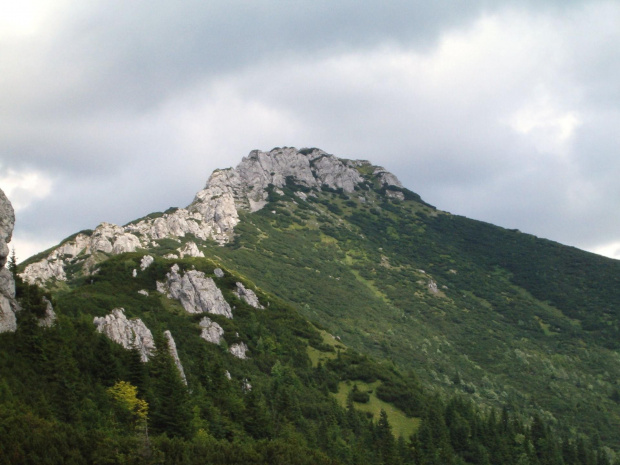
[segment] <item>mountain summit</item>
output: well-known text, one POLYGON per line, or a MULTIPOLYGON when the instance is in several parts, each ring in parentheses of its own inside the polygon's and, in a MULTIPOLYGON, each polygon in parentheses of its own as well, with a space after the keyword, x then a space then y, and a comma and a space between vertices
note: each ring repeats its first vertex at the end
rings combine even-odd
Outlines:
MULTIPOLYGON (((270 192, 281 193, 286 184, 297 185, 303 189, 297 194, 305 199, 307 192, 318 192, 324 188, 351 193, 368 181, 361 173, 368 173, 370 181, 387 188, 386 195, 403 199, 402 185, 396 177, 381 167, 371 165, 369 161, 341 159, 315 148, 298 150, 294 148, 283 147, 264 152, 255 149, 234 168, 216 170, 210 176, 204 189, 198 192, 190 205, 158 215, 151 215, 122 227, 108 223, 102 223, 93 231, 84 231, 63 241, 60 246, 44 253, 37 261, 30 260, 22 275, 23 279, 32 284, 43 284, 52 279, 63 281, 67 280, 67 269, 89 274, 105 254, 119 254, 149 248, 157 245, 155 241, 166 238, 181 238, 191 235, 201 240, 215 240, 220 246, 228 243, 234 238, 234 228, 239 222, 239 211, 257 212, 267 204, 270 192)), ((191 255, 198 252, 190 245, 186 251, 179 250, 179 255, 191 255)))

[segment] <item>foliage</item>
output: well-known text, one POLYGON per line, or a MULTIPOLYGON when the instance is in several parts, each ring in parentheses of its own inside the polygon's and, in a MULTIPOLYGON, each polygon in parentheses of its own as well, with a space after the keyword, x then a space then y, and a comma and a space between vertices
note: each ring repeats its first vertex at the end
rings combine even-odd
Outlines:
POLYGON ((324 188, 303 200, 295 193, 310 191, 289 179, 281 191, 269 188, 269 206, 253 214, 242 213, 234 243, 225 247, 197 240, 207 257, 176 260, 181 270, 196 269, 212 277, 233 309, 234 319, 210 315, 225 330, 223 345, 208 344, 200 338, 199 315, 188 315, 179 303, 156 292, 156 282, 163 280, 173 263, 161 257, 181 244, 164 238, 155 249, 105 258, 93 276, 76 276, 48 297, 60 317, 51 329, 38 326, 45 292, 17 279, 18 331, 0 335, 0 463, 89 463, 486 464, 612 464, 614 447, 620 445, 617 364, 619 282, 618 263, 530 236, 439 212, 409 191, 389 186, 405 195, 403 202, 388 199, 369 173, 361 172, 367 181, 354 193, 324 188), (157 350, 148 363, 96 332, 92 320, 122 306, 128 317, 140 317, 154 334, 157 350), (173 333, 189 386, 183 384, 162 336, 165 329, 173 333), (256 292, 265 309, 254 309, 234 295, 237 281, 256 292), (249 360, 238 360, 226 348, 241 340, 249 346, 249 360), (150 267, 131 277, 146 252, 157 257, 150 267), (224 278, 214 276, 215 266, 224 269, 224 278))
POLYGON ((118 410, 121 421, 129 423, 135 427, 147 424, 148 410, 148 403, 137 397, 137 388, 127 381, 117 381, 114 385, 107 389, 108 394, 112 397, 118 410))

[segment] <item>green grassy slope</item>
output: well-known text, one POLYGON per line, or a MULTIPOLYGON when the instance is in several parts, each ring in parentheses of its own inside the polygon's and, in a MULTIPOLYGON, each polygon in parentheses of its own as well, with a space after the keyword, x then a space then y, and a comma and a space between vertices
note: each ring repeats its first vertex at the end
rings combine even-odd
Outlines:
POLYGON ((50 330, 36 326, 39 293, 19 286, 23 306, 16 334, 0 334, 0 463, 84 463, 449 463, 610 464, 598 446, 620 449, 620 361, 619 348, 620 263, 514 231, 440 212, 406 189, 400 189, 406 200, 390 199, 367 171, 365 182, 352 194, 326 189, 302 199, 295 192, 306 189, 289 183, 279 194, 272 190, 264 210, 242 214, 234 243, 223 247, 191 237, 159 240, 154 249, 115 256, 99 255, 96 274, 83 277, 81 269, 68 270, 70 281, 50 285, 60 321, 50 330), (156 285, 176 262, 185 270, 197 269, 212 277, 234 309, 235 319, 212 316, 225 330, 225 342, 219 347, 199 338, 198 315, 188 315, 178 303, 157 293, 156 285), (163 347, 163 330, 172 331, 190 388, 184 389, 166 351, 160 351, 147 365, 94 330, 93 317, 108 314, 114 307, 123 307, 128 317, 141 317, 163 347), (108 390, 118 381, 129 381, 149 406, 149 443, 131 415, 119 410, 108 390), (238 280, 256 291, 266 310, 252 309, 232 294, 238 280), (191 239, 208 257, 168 260, 163 257, 191 239), (239 340, 248 344, 250 359, 238 360, 226 348, 239 340), (146 252, 156 257, 154 265, 131 277, 146 252), (215 278, 214 267, 224 268, 225 278, 215 278))
POLYGON ((359 191, 349 196, 336 192, 323 192, 316 198, 303 201, 286 188, 283 196, 271 195, 272 203, 258 213, 244 215, 237 229, 239 236, 232 246, 208 249, 229 266, 239 270, 261 287, 298 306, 306 316, 324 326, 354 348, 395 363, 403 370, 414 369, 427 384, 440 392, 463 392, 484 405, 507 405, 543 416, 552 422, 562 421, 617 447, 620 443, 620 407, 617 403, 620 374, 618 316, 620 309, 620 262, 614 261, 526 234, 440 212, 409 195, 410 201, 389 200, 379 191, 359 191))

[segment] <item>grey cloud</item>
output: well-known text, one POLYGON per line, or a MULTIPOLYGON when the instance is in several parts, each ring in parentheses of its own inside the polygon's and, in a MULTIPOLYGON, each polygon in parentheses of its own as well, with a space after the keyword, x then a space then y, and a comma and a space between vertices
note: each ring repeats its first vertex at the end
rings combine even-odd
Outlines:
POLYGON ((278 2, 176 2, 116 1, 76 5, 49 25, 43 38, 10 44, 12 70, 0 77, 0 140, 0 162, 20 169, 38 168, 57 179, 54 195, 21 212, 21 229, 62 237, 105 220, 122 223, 155 210, 187 205, 213 169, 234 165, 252 149, 287 145, 318 146, 341 157, 366 158, 397 173, 406 186, 440 208, 574 244, 590 245, 617 237, 617 219, 609 214, 617 200, 618 106, 619 56, 607 42, 619 20, 617 5, 588 2, 481 1, 473 2, 278 2), (532 49, 495 50, 471 76, 454 75, 439 83, 414 73, 403 78, 397 67, 381 72, 381 55, 402 52, 424 61, 438 52, 447 31, 467 34, 482 16, 520 17, 526 31, 536 19, 538 39, 550 41, 532 49), (510 128, 505 119, 529 102, 535 102, 542 87, 561 111, 577 111, 584 119, 564 160, 550 154, 510 128), (584 190, 582 203, 575 202, 575 186, 597 184, 597 190, 584 190), (606 24, 598 25, 603 10, 606 24))

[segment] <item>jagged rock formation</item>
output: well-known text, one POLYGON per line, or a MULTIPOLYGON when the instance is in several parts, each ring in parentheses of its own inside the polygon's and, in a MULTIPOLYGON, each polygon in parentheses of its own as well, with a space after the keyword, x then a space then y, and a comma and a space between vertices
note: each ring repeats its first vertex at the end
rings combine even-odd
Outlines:
POLYGON ((180 258, 189 257, 199 257, 204 258, 205 256, 203 252, 199 250, 195 242, 189 242, 182 248, 178 248, 180 258))
POLYGON ((167 330, 163 333, 167 340, 168 348, 170 354, 179 372, 182 381, 187 387, 187 381, 185 373, 177 352, 176 344, 174 340, 170 331, 167 330))
POLYGON ((243 284, 239 282, 236 283, 237 288, 234 292, 235 295, 248 304, 253 307, 257 309, 264 309, 264 306, 261 305, 255 293, 250 289, 245 288, 243 284))
POLYGON ((164 293, 170 298, 178 299, 188 313, 207 313, 223 315, 228 318, 233 318, 232 310, 213 280, 200 271, 191 270, 179 275, 179 267, 175 263, 166 277, 167 279, 165 283, 157 282, 157 291, 164 293))
POLYGON ((188 210, 202 214, 207 220, 216 224, 220 232, 216 240, 226 242, 232 238, 234 226, 239 222, 238 209, 258 211, 267 203, 268 187, 272 185, 277 188, 284 187, 290 178, 294 183, 310 188, 320 188, 324 185, 334 189, 342 188, 346 192, 354 192, 355 186, 364 180, 356 168, 365 162, 341 160, 318 149, 299 151, 294 148, 281 148, 270 152, 252 151, 235 169, 217 170, 212 174, 203 190, 198 193, 188 210))
POLYGON ((240 359, 244 360, 248 358, 246 354, 248 350, 248 349, 247 345, 243 342, 239 343, 235 343, 230 346, 229 351, 232 355, 240 359))
POLYGON ((220 345, 224 332, 223 328, 217 323, 213 321, 208 317, 204 317, 200 322, 199 325, 202 329, 201 333, 201 337, 208 342, 220 345))
POLYGON ((15 313, 18 308, 15 299, 15 285, 13 277, 10 271, 5 266, 9 252, 8 244, 11 240, 15 221, 13 206, 0 188, 0 332, 14 332, 17 327, 15 313))
MULTIPOLYGON (((289 182, 310 189, 320 190, 324 186, 350 193, 365 181, 361 172, 371 172, 375 180, 386 187, 386 195, 403 200, 405 195, 400 191, 387 189, 390 185, 403 188, 397 177, 380 167, 372 166, 368 161, 340 159, 319 149, 298 149, 285 147, 265 152, 254 150, 239 163, 237 167, 214 171, 207 182, 205 188, 198 192, 190 205, 155 216, 151 215, 122 227, 108 223, 102 223, 91 233, 81 233, 61 245, 40 261, 28 265, 21 276, 30 283, 44 284, 51 279, 66 280, 66 266, 83 262, 82 271, 86 273, 94 273, 98 255, 117 254, 156 247, 158 239, 171 238, 184 238, 189 234, 200 240, 214 240, 222 246, 232 240, 235 226, 239 223, 239 210, 254 212, 266 206, 270 188, 280 191, 289 182)), ((193 241, 188 243, 178 249, 180 255, 168 254, 169 258, 200 257, 204 256, 193 241)), ((314 193, 297 192, 302 199, 314 193)))
POLYGON ((95 317, 93 322, 96 327, 97 331, 104 334, 112 340, 120 344, 126 349, 137 349, 139 353, 142 362, 147 362, 149 358, 154 352, 156 348, 151 331, 147 327, 139 318, 128 320, 125 315, 123 308, 116 308, 109 314, 103 317, 95 317))
POLYGON ((48 328, 52 326, 55 322, 57 318, 56 314, 53 308, 52 304, 47 298, 43 297, 44 303, 45 301, 46 307, 45 312, 43 317, 39 319, 38 324, 39 326, 48 328))

